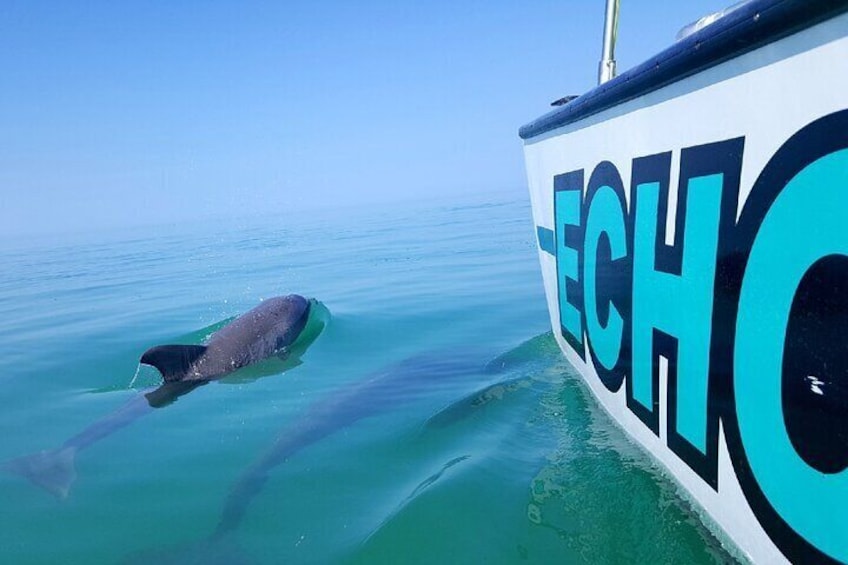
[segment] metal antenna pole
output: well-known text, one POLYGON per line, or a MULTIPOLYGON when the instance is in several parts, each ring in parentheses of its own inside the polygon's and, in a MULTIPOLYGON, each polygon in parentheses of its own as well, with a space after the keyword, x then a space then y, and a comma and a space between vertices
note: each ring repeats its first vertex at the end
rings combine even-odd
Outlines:
POLYGON ((616 73, 614 53, 617 36, 619 9, 620 0, 607 0, 606 5, 602 57, 599 66, 599 72, 598 79, 600 85, 615 77, 616 73))

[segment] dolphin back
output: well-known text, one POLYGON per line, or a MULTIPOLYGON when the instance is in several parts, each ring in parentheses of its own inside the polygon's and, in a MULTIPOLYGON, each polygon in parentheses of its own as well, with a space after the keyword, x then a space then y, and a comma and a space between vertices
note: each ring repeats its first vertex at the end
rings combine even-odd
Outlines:
POLYGON ((187 376, 193 363, 205 353, 207 348, 199 345, 161 345, 149 349, 141 356, 140 363, 153 366, 161 373, 165 382, 174 382, 182 380, 187 376))

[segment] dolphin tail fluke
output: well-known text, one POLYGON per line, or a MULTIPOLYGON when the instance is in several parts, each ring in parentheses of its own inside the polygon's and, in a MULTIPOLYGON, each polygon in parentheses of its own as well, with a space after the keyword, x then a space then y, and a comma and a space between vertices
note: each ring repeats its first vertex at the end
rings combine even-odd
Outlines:
POLYGON ((23 476, 34 484, 43 488, 58 498, 63 499, 67 498, 71 487, 76 478, 75 461, 76 448, 72 446, 67 446, 52 450, 47 450, 11 460, 2 464, 3 470, 23 476))
POLYGON ((161 345, 149 349, 141 356, 140 363, 153 366, 160 372, 166 382, 180 381, 186 376, 192 365, 206 350, 206 346, 194 345, 161 345))

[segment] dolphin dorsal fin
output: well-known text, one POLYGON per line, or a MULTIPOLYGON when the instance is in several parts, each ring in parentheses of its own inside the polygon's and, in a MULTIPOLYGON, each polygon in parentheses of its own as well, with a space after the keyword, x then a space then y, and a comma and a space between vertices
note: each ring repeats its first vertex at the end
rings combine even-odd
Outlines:
POLYGON ((172 382, 184 380, 192 365, 206 350, 206 346, 194 345, 162 345, 153 347, 145 352, 140 359, 140 363, 153 366, 160 372, 166 382, 172 382))

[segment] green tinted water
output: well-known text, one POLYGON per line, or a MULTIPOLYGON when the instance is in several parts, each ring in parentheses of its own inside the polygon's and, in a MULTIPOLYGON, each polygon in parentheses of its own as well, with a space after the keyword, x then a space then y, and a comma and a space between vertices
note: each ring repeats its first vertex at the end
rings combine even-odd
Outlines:
POLYGON ((155 410, 76 455, 77 477, 65 501, 15 475, 0 475, 0 560, 9 563, 213 562, 338 563, 705 563, 730 559, 665 477, 614 427, 561 357, 549 333, 530 212, 524 201, 466 202, 437 203, 274 217, 231 223, 200 223, 36 241, 4 242, 0 257, 0 379, 2 399, 0 461, 54 446, 125 404, 157 380, 151 369, 136 370, 138 357, 150 346, 163 343, 200 343, 218 323, 253 307, 264 297, 294 292, 319 299, 331 314, 326 328, 297 363, 266 365, 192 391, 171 405, 155 410), (237 484, 250 465, 280 441, 292 440, 306 425, 328 430, 271 469, 259 490, 239 499, 237 484), (247 505, 242 519, 221 539, 209 542, 229 499, 247 505), (345 392, 373 374, 386 374, 389 392, 348 398, 345 392), (458 360, 473 367, 456 378, 443 378, 449 364, 403 363, 406 358, 458 360), (338 399, 326 409, 309 408, 329 398, 338 399))

